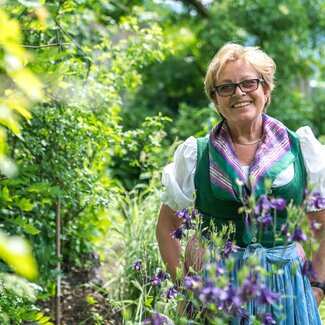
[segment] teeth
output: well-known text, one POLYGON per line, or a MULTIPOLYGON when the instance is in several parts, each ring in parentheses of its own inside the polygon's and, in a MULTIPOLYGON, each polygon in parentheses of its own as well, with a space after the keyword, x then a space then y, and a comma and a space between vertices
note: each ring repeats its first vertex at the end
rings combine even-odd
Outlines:
POLYGON ((251 104, 248 102, 242 102, 240 103, 234 104, 233 107, 236 108, 242 107, 251 104))

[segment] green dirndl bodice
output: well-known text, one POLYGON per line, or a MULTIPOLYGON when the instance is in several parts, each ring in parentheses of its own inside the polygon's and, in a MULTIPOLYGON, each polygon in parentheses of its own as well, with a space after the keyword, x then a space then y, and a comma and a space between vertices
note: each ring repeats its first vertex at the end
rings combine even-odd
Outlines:
MULTIPOLYGON (((256 237, 251 238, 249 243, 245 237, 245 216, 237 211, 243 206, 245 198, 249 193, 249 189, 245 187, 241 198, 224 194, 221 189, 217 192, 212 187, 210 179, 209 166, 209 159, 212 157, 209 154, 209 136, 201 138, 197 138, 197 160, 196 171, 194 181, 196 192, 196 207, 203 216, 203 228, 208 228, 212 220, 216 228, 219 228, 232 222, 236 228, 236 232, 233 239, 239 247, 245 247, 249 244, 258 242, 265 247, 271 247, 282 244, 282 242, 275 242, 273 229, 270 224, 268 230, 263 230, 263 234, 259 231, 256 237)), ((293 132, 287 131, 292 140, 291 153, 292 155, 291 160, 294 165, 294 177, 288 184, 278 187, 272 188, 268 194, 276 198, 283 198, 288 203, 292 201, 294 205, 300 206, 304 199, 304 192, 307 185, 305 168, 298 138, 293 132)), ((284 161, 280 160, 268 170, 265 177, 273 181, 281 171, 288 167, 288 160, 284 161)), ((276 231, 280 231, 281 227, 286 221, 286 210, 277 212, 276 231)), ((236 175, 229 166, 225 166, 230 177, 235 182, 236 175)), ((256 199, 263 194, 264 187, 262 185, 255 191, 256 199)), ((215 154, 213 159, 219 159, 218 165, 227 164, 224 158, 215 154)))

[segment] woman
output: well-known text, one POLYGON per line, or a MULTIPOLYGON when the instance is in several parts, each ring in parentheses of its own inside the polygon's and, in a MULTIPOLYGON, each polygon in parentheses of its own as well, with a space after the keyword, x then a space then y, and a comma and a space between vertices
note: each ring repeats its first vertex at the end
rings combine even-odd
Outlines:
MULTIPOLYGON (((162 195, 163 205, 160 212, 156 232, 161 255, 173 280, 176 280, 176 270, 180 265, 181 246, 177 239, 172 239, 170 234, 181 225, 181 220, 175 216, 175 211, 194 205, 204 217, 204 225, 208 226, 211 219, 217 227, 231 222, 235 224, 236 230, 234 239, 243 252, 262 248, 264 256, 282 250, 281 242, 275 245, 273 229, 265 229, 263 236, 251 234, 244 218, 238 211, 252 192, 258 197, 265 193, 265 180, 269 179, 272 183, 270 194, 275 197, 281 197, 300 206, 304 199, 304 191, 308 183, 315 184, 314 190, 320 192, 325 198, 325 148, 315 138, 309 127, 303 127, 295 133, 289 130, 281 123, 265 114, 270 101, 274 85, 273 80, 276 67, 274 61, 260 49, 253 47, 245 47, 228 42, 218 52, 209 65, 205 80, 205 90, 208 97, 213 103, 223 120, 206 137, 197 139, 190 137, 176 150, 173 163, 166 166, 163 172, 162 181, 167 191, 162 195)), ((290 298, 284 307, 288 318, 280 324, 321 324, 317 308, 324 297, 325 267, 325 209, 308 212, 308 219, 317 221, 322 226, 314 232, 320 243, 319 250, 313 255, 313 265, 317 274, 317 282, 311 287, 307 278, 298 270, 300 282, 291 292, 300 298, 296 301, 290 298)), ((289 272, 293 262, 302 263, 301 248, 293 246, 289 254, 291 261, 283 273, 289 272)), ((195 238, 188 246, 186 255, 199 256, 204 252, 195 238)), ((286 212, 277 213, 277 231, 286 221, 286 212)), ((190 266, 200 268, 194 261, 185 261, 185 275, 190 266)), ((291 280, 284 278, 284 282, 291 280)), ((271 265, 262 265, 267 268, 271 265)))

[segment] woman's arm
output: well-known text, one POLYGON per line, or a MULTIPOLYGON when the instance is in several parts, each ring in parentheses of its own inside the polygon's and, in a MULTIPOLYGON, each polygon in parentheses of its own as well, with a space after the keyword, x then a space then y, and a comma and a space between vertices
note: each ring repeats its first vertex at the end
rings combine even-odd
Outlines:
MULTIPOLYGON (((320 210, 322 211, 309 212, 306 214, 311 223, 314 219, 320 225, 319 229, 313 231, 313 236, 317 239, 319 243, 319 247, 317 251, 313 255, 313 266, 316 272, 317 276, 317 282, 321 282, 325 283, 325 210, 320 210)), ((313 287, 313 291, 318 305, 318 307, 324 298, 324 294, 321 288, 313 287)))
POLYGON ((166 265, 168 273, 170 274, 173 281, 176 282, 176 269, 180 266, 181 248, 181 242, 177 239, 173 239, 171 235, 172 232, 181 226, 182 220, 176 215, 174 211, 164 204, 161 208, 156 229, 156 235, 161 255, 163 260, 166 265))

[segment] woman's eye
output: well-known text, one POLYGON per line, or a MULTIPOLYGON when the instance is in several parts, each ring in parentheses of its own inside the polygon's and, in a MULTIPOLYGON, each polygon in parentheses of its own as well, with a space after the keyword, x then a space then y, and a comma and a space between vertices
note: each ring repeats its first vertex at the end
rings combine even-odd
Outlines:
POLYGON ((221 85, 219 88, 220 91, 228 91, 233 89, 233 85, 231 84, 224 84, 226 85, 221 85))
POLYGON ((242 82, 242 85, 245 87, 251 87, 256 85, 256 80, 246 80, 242 82))

